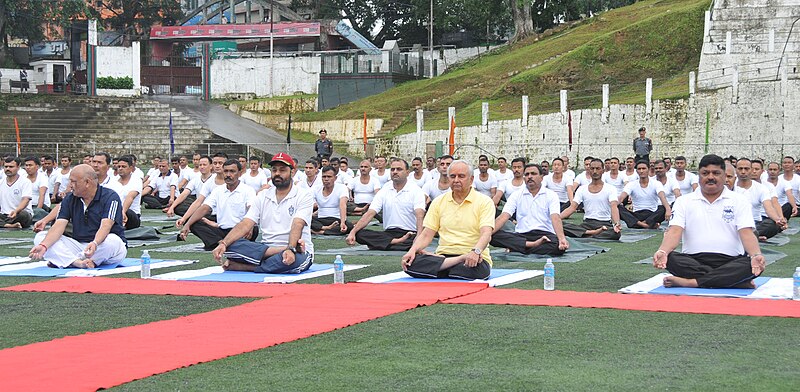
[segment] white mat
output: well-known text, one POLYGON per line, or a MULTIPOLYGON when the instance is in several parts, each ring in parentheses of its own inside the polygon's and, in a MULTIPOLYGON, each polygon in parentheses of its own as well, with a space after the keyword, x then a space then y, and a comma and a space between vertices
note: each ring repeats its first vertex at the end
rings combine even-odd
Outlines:
POLYGON ((667 289, 663 288, 663 278, 672 274, 667 273, 660 273, 653 277, 618 290, 619 293, 634 294, 648 294, 657 289, 661 289, 658 294, 670 294, 663 291, 668 290, 674 290, 675 295, 707 296, 716 297, 729 297, 763 299, 790 299, 792 296, 792 278, 757 278, 757 280, 762 279, 767 279, 765 283, 759 285, 757 289, 753 290, 739 289, 697 289, 681 288, 667 289), (749 294, 741 295, 741 294, 749 291, 749 294))
MULTIPOLYGON (((361 279, 357 282, 368 283, 388 283, 395 282, 436 283, 447 282, 470 283, 485 283, 492 287, 510 284, 523 280, 543 275, 545 271, 539 270, 515 270, 515 272, 492 278, 491 274, 488 280, 471 280, 473 281, 454 279, 416 279, 411 277, 403 271, 361 279)), ((500 270, 492 269, 493 273, 500 270)))
POLYGON ((4 257, 0 258, 0 266, 22 263, 30 261, 30 257, 24 257, 18 256, 20 257, 4 257))

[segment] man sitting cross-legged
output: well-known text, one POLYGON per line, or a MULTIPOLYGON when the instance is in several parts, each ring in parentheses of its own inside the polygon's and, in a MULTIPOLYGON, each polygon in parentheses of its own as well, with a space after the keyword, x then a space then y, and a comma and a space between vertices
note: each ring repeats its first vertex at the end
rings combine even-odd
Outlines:
MULTIPOLYGON (((179 237, 184 240, 190 231, 202 240, 205 250, 213 250, 218 244, 244 217, 248 209, 256 197, 256 192, 249 186, 240 180, 241 170, 241 165, 239 161, 234 159, 229 159, 224 163, 223 170, 225 186, 215 187, 209 195, 186 222, 180 232, 179 237), (212 221, 205 217, 212 210, 217 211, 217 222, 212 221)), ((254 227, 251 233, 247 234, 246 239, 254 240, 257 236, 257 229, 254 227)))
POLYGON ((147 209, 162 209, 171 206, 175 200, 178 181, 178 176, 173 173, 170 169, 169 162, 162 160, 158 164, 159 174, 155 177, 149 178, 149 184, 144 186, 141 200, 147 209))
POLYGON ((725 163, 721 157, 714 155, 706 155, 699 162, 700 192, 695 192, 676 199, 674 216, 658 250, 654 254, 653 263, 656 268, 668 270, 673 276, 665 277, 663 284, 667 287, 677 286, 690 287, 719 288, 737 287, 754 288, 753 279, 763 273, 765 261, 753 230, 755 226, 750 205, 742 196, 726 188, 725 163), (682 252, 673 251, 681 241, 683 245, 682 252))
POLYGON ((345 235, 352 229, 353 224, 347 221, 347 202, 349 198, 349 191, 345 185, 337 183, 336 170, 333 166, 326 166, 321 169, 322 184, 321 188, 312 189, 318 209, 317 214, 312 220, 311 225, 312 232, 315 234, 330 235, 345 235))
POLYGON ((788 228, 786 219, 782 216, 782 212, 774 208, 775 204, 772 200, 772 194, 767 187, 756 181, 753 181, 751 177, 752 167, 752 162, 747 158, 742 157, 736 162, 737 181, 733 191, 744 197, 750 204, 752 208, 752 213, 756 226, 756 232, 759 240, 764 241, 773 237, 788 228))
POLYGON ((452 278, 469 280, 486 278, 490 275, 492 261, 487 247, 491 239, 491 234, 494 227, 495 208, 492 199, 472 189, 473 171, 467 162, 458 159, 449 166, 446 175, 450 178, 451 190, 433 200, 423 223, 424 229, 417 237, 411 248, 401 259, 401 266, 408 275, 417 278, 452 278), (440 239, 435 255, 424 251, 438 231, 440 239))
POLYGON ((405 251, 409 249, 413 243, 416 233, 422 230, 422 224, 425 213, 425 196, 421 189, 408 179, 409 174, 407 161, 399 159, 393 159, 390 166, 390 173, 392 184, 386 186, 379 191, 367 211, 355 225, 346 240, 348 244, 353 245, 357 242, 375 250, 390 250, 405 251), (363 230, 378 212, 383 212, 383 223, 384 231, 370 230, 363 230))
POLYGON ((603 181, 603 162, 595 158, 590 163, 588 169, 591 176, 591 182, 579 188, 575 193, 573 200, 568 208, 561 213, 561 218, 565 219, 575 212, 579 204, 583 203, 585 213, 583 222, 578 226, 567 222, 563 222, 563 229, 566 235, 572 237, 591 237, 599 239, 619 240, 621 236, 619 212, 617 207, 618 203, 616 188, 612 184, 603 181))
POLYGON ((0 184, 0 227, 9 228, 26 228, 31 225, 33 217, 33 211, 30 205, 32 197, 32 185, 26 176, 19 175, 21 163, 21 159, 16 157, 7 157, 4 161, 4 172, 5 176, 0 184))
POLYGON ((213 251, 213 257, 227 270, 251 271, 262 273, 300 273, 310 268, 313 262, 313 246, 310 229, 314 198, 310 191, 294 185, 291 177, 294 160, 287 153, 278 153, 271 159, 273 186, 259 193, 244 219, 232 229, 213 251), (252 229, 257 224, 262 234, 262 243, 256 243, 243 239, 252 229), (228 259, 222 262, 223 255, 228 259))
POLYGON ((524 168, 525 187, 510 195, 501 213, 494 222, 495 226, 491 241, 491 246, 506 248, 514 252, 530 254, 562 255, 569 246, 563 231, 560 210, 560 203, 556 193, 542 186, 543 178, 539 164, 527 164, 524 168), (503 225, 515 214, 517 221, 515 232, 502 231, 503 225))
POLYGON ((640 161, 636 163, 636 170, 639 177, 637 181, 632 181, 625 185, 623 192, 618 197, 619 204, 618 208, 621 218, 629 228, 636 228, 655 229, 660 227, 660 223, 671 216, 671 207, 666 199, 663 185, 657 181, 651 180, 649 174, 650 168, 647 161, 640 161), (629 211, 621 205, 627 197, 630 195, 633 206, 633 212, 629 211))
POLYGON ((353 196, 353 202, 348 204, 348 213, 352 215, 363 215, 368 209, 375 196, 380 189, 380 184, 377 178, 370 175, 371 165, 370 160, 362 160, 359 167, 360 176, 356 177, 350 181, 348 186, 353 196))
POLYGON ((52 266, 62 268, 68 267, 85 268, 93 268, 102 264, 112 264, 121 262, 127 254, 122 217, 121 202, 117 192, 99 185, 97 175, 89 165, 81 164, 72 169, 68 179, 73 192, 67 194, 61 204, 56 221, 50 230, 38 233, 34 239, 35 246, 30 250, 30 257, 34 259, 46 259, 52 266), (72 223, 72 237, 63 235, 68 223, 72 223))

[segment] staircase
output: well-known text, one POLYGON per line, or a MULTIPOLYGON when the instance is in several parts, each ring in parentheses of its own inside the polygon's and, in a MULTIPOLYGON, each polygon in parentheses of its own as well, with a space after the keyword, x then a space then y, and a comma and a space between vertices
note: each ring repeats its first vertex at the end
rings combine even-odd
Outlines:
POLYGON ((170 152, 169 125, 170 113, 172 118, 175 154, 184 154, 196 151, 203 153, 223 151, 229 154, 243 154, 243 146, 232 145, 230 140, 214 135, 191 118, 161 102, 140 99, 76 98, 57 102, 34 102, 9 106, 7 111, 0 112, 0 151, 11 153, 16 152, 15 117, 19 126, 21 143, 21 155, 41 155, 45 154, 78 157, 103 150, 114 156, 133 153, 142 161, 154 156, 168 156, 170 152))

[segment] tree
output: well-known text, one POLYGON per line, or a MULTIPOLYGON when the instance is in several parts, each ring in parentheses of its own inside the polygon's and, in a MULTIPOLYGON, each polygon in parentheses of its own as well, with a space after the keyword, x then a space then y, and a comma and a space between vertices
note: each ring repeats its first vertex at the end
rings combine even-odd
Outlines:
POLYGON ((101 0, 91 2, 97 6, 89 11, 91 16, 98 19, 98 23, 107 29, 124 34, 126 40, 134 40, 137 38, 148 37, 150 28, 155 24, 160 24, 166 20, 176 21, 184 17, 180 6, 180 2, 175 0, 101 0))
POLYGON ((531 0, 507 0, 510 2, 510 6, 512 13, 514 28, 514 34, 511 40, 512 42, 516 42, 526 38, 534 34, 535 33, 531 11, 531 0))
POLYGON ((0 37, 2 37, 2 46, 0 50, 0 63, 5 62, 5 55, 7 51, 9 39, 11 37, 23 40, 29 44, 42 41, 48 38, 60 38, 62 29, 70 24, 73 18, 85 15, 87 9, 85 0, 0 0, 0 37))

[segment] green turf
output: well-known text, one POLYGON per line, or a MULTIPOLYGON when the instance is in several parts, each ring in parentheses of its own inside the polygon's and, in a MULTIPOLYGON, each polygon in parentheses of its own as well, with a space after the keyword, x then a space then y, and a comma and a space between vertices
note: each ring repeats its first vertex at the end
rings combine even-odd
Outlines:
POLYGON ((115 389, 136 391, 163 390, 411 390, 485 391, 490 390, 748 390, 794 390, 800 373, 796 365, 796 320, 607 310, 507 306, 435 305, 394 315, 314 337, 209 363, 190 367, 127 384, 115 389))
MULTIPOLYGON (((315 337, 180 370, 128 384, 121 388, 143 390, 257 390, 266 389, 307 390, 395 389, 416 390, 476 390, 675 389, 682 390, 737 389, 785 390, 800 378, 800 370, 791 365, 799 347, 793 334, 800 326, 798 319, 668 314, 645 312, 534 307, 438 305, 407 312, 315 337), (429 335, 449 333, 451 338, 413 339, 413 330, 429 335)), ((250 299, 0 292, 0 308, 5 311, 0 323, 0 347, 9 347, 87 332, 132 325, 236 305, 250 299)), ((575 263, 556 264, 556 288, 562 290, 611 292, 659 273, 651 266, 633 263, 653 254, 663 237, 659 235, 634 244, 602 243, 612 250, 575 263)), ((400 270, 398 257, 345 256, 345 263, 371 265, 367 268, 345 273, 347 282, 400 270)), ((156 258, 200 259, 196 265, 153 270, 154 274, 216 265, 209 253, 162 253, 157 249, 171 244, 129 249, 128 257, 138 257, 145 248, 156 258)), ((791 277, 800 254, 800 236, 794 235, 790 244, 773 248, 790 255, 766 268, 765 276, 791 277)), ((542 269, 543 262, 525 263, 495 262, 495 268, 542 269)), ((314 240, 317 249, 341 248, 345 245, 340 237, 314 240)), ((543 279, 539 277, 500 288, 541 289, 543 279)), ((0 277, 0 287, 45 280, 41 278, 0 277)), ((31 231, 0 232, 0 238, 31 238, 31 231)), ((25 255, 26 249, 0 248, 1 255, 25 255)), ((297 283, 332 283, 331 275, 297 283)), ((334 256, 317 256, 317 263, 331 263, 334 256)), ((113 276, 136 278, 138 272, 113 276)), ((275 326, 253 326, 265 330, 275 326)), ((580 214, 569 219, 578 222, 580 214)))

